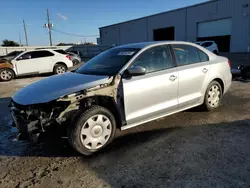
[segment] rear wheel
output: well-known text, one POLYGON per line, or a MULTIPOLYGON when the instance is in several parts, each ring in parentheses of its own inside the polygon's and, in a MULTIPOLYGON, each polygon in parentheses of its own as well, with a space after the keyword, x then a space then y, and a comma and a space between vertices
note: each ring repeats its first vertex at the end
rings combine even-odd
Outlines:
POLYGON ((112 113, 107 109, 103 107, 99 106, 93 106, 82 114, 75 123, 68 128, 68 139, 72 147, 77 151, 82 154, 86 155, 90 155, 95 152, 100 150, 112 141, 115 135, 116 125, 115 119, 112 113))
POLYGON ((14 71, 10 69, 6 68, 4 68, 0 70, 0 80, 3 81, 9 81, 13 79, 15 75, 14 71))
POLYGON ((53 69, 54 74, 62 74, 66 72, 67 71, 67 67, 65 65, 61 64, 57 64, 56 66, 55 64, 54 71, 53 69))
POLYGON ((204 101, 203 106, 206 110, 210 111, 219 107, 221 101, 222 95, 223 94, 222 91, 221 85, 216 81, 212 81, 209 85, 206 92, 204 101))

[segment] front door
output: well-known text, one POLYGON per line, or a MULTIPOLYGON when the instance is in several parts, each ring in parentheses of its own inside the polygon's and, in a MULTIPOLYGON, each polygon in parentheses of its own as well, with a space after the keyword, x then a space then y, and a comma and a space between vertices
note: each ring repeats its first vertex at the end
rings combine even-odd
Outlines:
POLYGON ((174 66, 168 45, 164 45, 151 48, 142 53, 132 64, 131 66, 140 66, 146 68, 147 71, 145 75, 139 76, 135 76, 131 78, 123 78, 123 83, 125 110, 126 119, 128 126, 133 126, 158 118, 174 111, 178 109, 177 91, 178 89, 178 73, 176 67, 174 66))
POLYGON ((201 50, 193 46, 187 45, 183 45, 175 44, 171 45, 174 51, 176 58, 178 67, 177 69, 179 73, 179 86, 178 93, 179 109, 187 108, 196 105, 202 101, 204 93, 203 94, 205 83, 207 83, 209 78, 209 73, 210 67, 209 58, 207 54, 201 50))
POLYGON ((38 67, 34 59, 32 59, 32 52, 27 52, 18 57, 14 60, 13 60, 16 65, 17 75, 23 75, 30 74, 39 73, 38 71, 38 67))

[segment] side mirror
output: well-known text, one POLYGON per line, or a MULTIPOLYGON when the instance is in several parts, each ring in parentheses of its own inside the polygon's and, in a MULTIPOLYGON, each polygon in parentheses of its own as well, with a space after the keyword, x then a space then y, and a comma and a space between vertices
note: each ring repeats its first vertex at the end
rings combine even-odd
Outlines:
POLYGON ((145 75, 146 73, 146 69, 144 67, 140 66, 134 66, 132 67, 131 67, 127 69, 127 73, 131 76, 136 76, 145 75))

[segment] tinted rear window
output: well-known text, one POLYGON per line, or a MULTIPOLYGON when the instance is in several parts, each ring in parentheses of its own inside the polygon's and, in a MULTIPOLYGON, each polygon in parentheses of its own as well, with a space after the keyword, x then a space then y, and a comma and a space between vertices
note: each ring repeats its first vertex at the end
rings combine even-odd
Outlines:
POLYGON ((63 50, 53 50, 61 54, 66 54, 64 55, 68 54, 63 50))

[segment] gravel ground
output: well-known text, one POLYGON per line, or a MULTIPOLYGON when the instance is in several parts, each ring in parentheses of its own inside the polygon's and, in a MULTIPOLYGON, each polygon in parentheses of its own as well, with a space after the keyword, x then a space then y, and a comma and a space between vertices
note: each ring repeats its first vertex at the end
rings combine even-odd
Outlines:
POLYGON ((27 142, 14 140, 17 130, 10 126, 12 122, 7 106, 11 95, 18 89, 34 81, 41 79, 43 77, 33 77, 14 80, 7 83, 0 83, 0 171, 0 187, 91 187, 95 188, 102 187, 119 187, 123 188, 134 187, 206 187, 250 187, 250 149, 249 145, 250 139, 250 84, 237 82, 233 82, 232 88, 224 97, 222 107, 212 112, 203 112, 196 108, 170 116, 154 122, 145 124, 123 132, 118 131, 117 138, 104 150, 90 157, 81 156, 69 147, 66 139, 58 139, 51 137, 46 137, 42 143, 32 147, 27 142))

